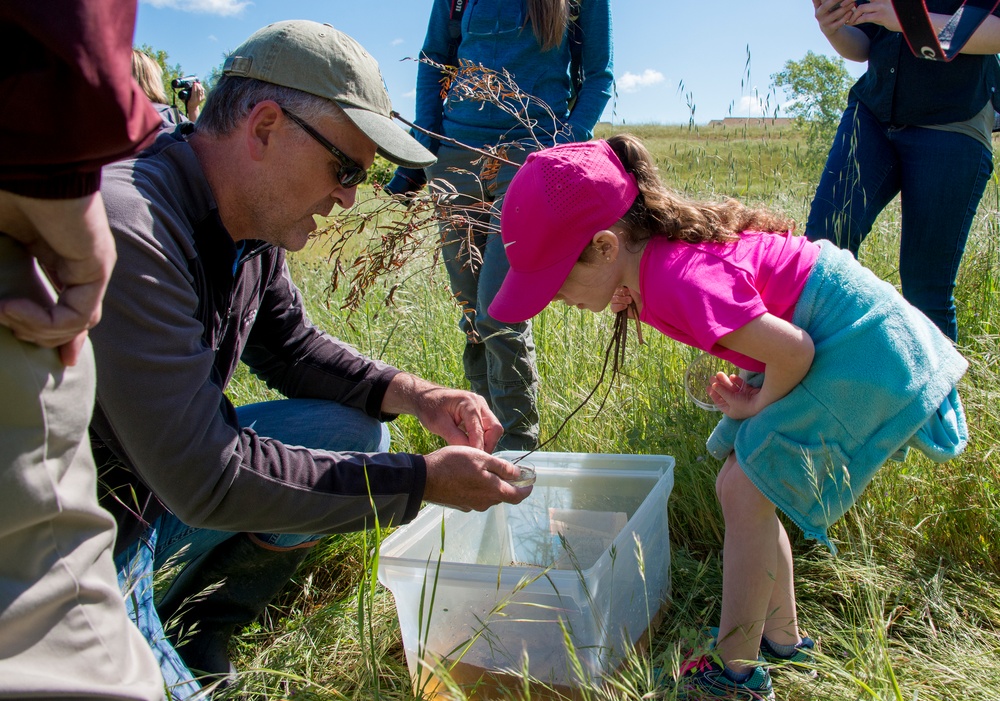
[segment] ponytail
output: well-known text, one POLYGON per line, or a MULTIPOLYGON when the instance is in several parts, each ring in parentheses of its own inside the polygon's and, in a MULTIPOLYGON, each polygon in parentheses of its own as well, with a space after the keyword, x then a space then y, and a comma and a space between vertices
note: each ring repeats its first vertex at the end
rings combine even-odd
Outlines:
POLYGON ((639 194, 632 206, 622 218, 630 242, 637 244, 644 242, 654 235, 690 243, 734 241, 744 231, 782 233, 795 228, 792 220, 763 209, 752 209, 731 198, 719 203, 692 201, 670 191, 661 183, 653 157, 637 137, 627 134, 622 134, 606 139, 626 170, 636 178, 639 194))

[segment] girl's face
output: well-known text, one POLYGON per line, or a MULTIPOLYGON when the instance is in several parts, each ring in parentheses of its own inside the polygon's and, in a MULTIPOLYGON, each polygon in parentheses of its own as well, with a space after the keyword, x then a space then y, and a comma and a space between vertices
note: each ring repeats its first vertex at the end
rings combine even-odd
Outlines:
POLYGON ((602 311, 610 304, 613 294, 622 281, 623 276, 617 247, 610 251, 608 246, 598 246, 596 237, 595 243, 575 265, 554 299, 571 306, 596 312, 602 311))

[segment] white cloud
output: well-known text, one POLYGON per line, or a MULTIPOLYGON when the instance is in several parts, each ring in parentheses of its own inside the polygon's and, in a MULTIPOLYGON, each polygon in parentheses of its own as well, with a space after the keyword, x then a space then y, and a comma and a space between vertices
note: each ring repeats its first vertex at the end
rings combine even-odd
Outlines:
POLYGON ((758 95, 748 95, 740 98, 738 103, 734 110, 734 116, 740 117, 753 116, 764 116, 766 112, 764 101, 758 95))
POLYGON ((411 99, 415 99, 416 95, 416 89, 415 89, 408 91, 402 95, 406 98, 411 99))
POLYGON ((630 93, 662 82, 666 79, 663 74, 653 69, 647 69, 639 75, 627 72, 616 80, 617 90, 621 93, 630 93))
POLYGON ((396 39, 395 39, 391 42, 391 46, 396 46, 400 45, 404 43, 404 39, 398 38, 396 39))
POLYGON ((141 0, 147 4, 159 8, 173 9, 185 12, 220 15, 221 16, 232 16, 241 14, 246 7, 253 4, 250 0, 141 0))

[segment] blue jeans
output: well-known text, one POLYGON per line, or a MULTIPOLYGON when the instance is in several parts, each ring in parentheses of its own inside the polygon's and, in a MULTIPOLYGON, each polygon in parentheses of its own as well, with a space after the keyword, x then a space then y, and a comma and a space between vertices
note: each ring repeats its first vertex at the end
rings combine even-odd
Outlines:
MULTIPOLYGON (((442 145, 438 153, 438 161, 426 171, 429 177, 447 180, 457 194, 447 213, 460 213, 468 225, 460 228, 448 223, 442 224, 443 258, 450 280, 452 292, 463 310, 459 324, 467 339, 463 354, 464 371, 472 390, 484 397, 505 430, 495 450, 531 450, 538 446, 539 418, 537 403, 538 379, 530 322, 506 324, 489 317, 488 307, 496 295, 509 268, 499 231, 500 203, 516 170, 511 166, 503 165, 495 178, 482 183, 478 177, 480 166, 471 164, 478 156, 470 152, 442 145), (448 171, 451 167, 465 172, 448 171)), ((510 149, 508 159, 522 162, 528 152, 510 149)))
MULTIPOLYGON (((237 534, 187 526, 168 512, 155 521, 140 540, 116 558, 119 586, 125 595, 128 613, 146 639, 160 665, 164 680, 174 699, 194 698, 204 693, 166 636, 154 605, 153 575, 166 565, 183 565, 237 534)), ((389 432, 384 424, 358 411, 330 401, 309 399, 288 399, 248 405, 237 408, 240 425, 252 429, 259 435, 277 439, 286 444, 333 451, 387 452, 389 448, 389 432)), ((276 548, 292 548, 312 544, 323 536, 311 535, 254 533, 257 538, 276 548)))
POLYGON ((865 106, 854 101, 844 113, 809 213, 805 234, 812 240, 828 239, 856 254, 878 215, 898 193, 901 200, 901 239, 899 269, 903 297, 925 314, 950 338, 957 340, 957 324, 953 293, 958 270, 976 210, 993 170, 992 153, 977 140, 965 134, 912 126, 893 126, 880 123, 865 106))

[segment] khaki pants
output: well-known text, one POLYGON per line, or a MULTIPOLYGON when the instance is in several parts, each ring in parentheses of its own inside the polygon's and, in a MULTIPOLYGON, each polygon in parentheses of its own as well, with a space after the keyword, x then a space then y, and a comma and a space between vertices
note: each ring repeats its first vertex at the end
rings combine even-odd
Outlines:
MULTIPOLYGON (((0 326, 0 698, 164 699, 162 676, 147 644, 126 615, 112 560, 115 526, 111 516, 97 505, 96 474, 87 432, 95 394, 94 359, 89 343, 75 368, 63 368, 56 352, 18 341, 6 327, 0 326)), ((19 244, 0 233, 0 298, 49 294, 30 257, 19 244)))

